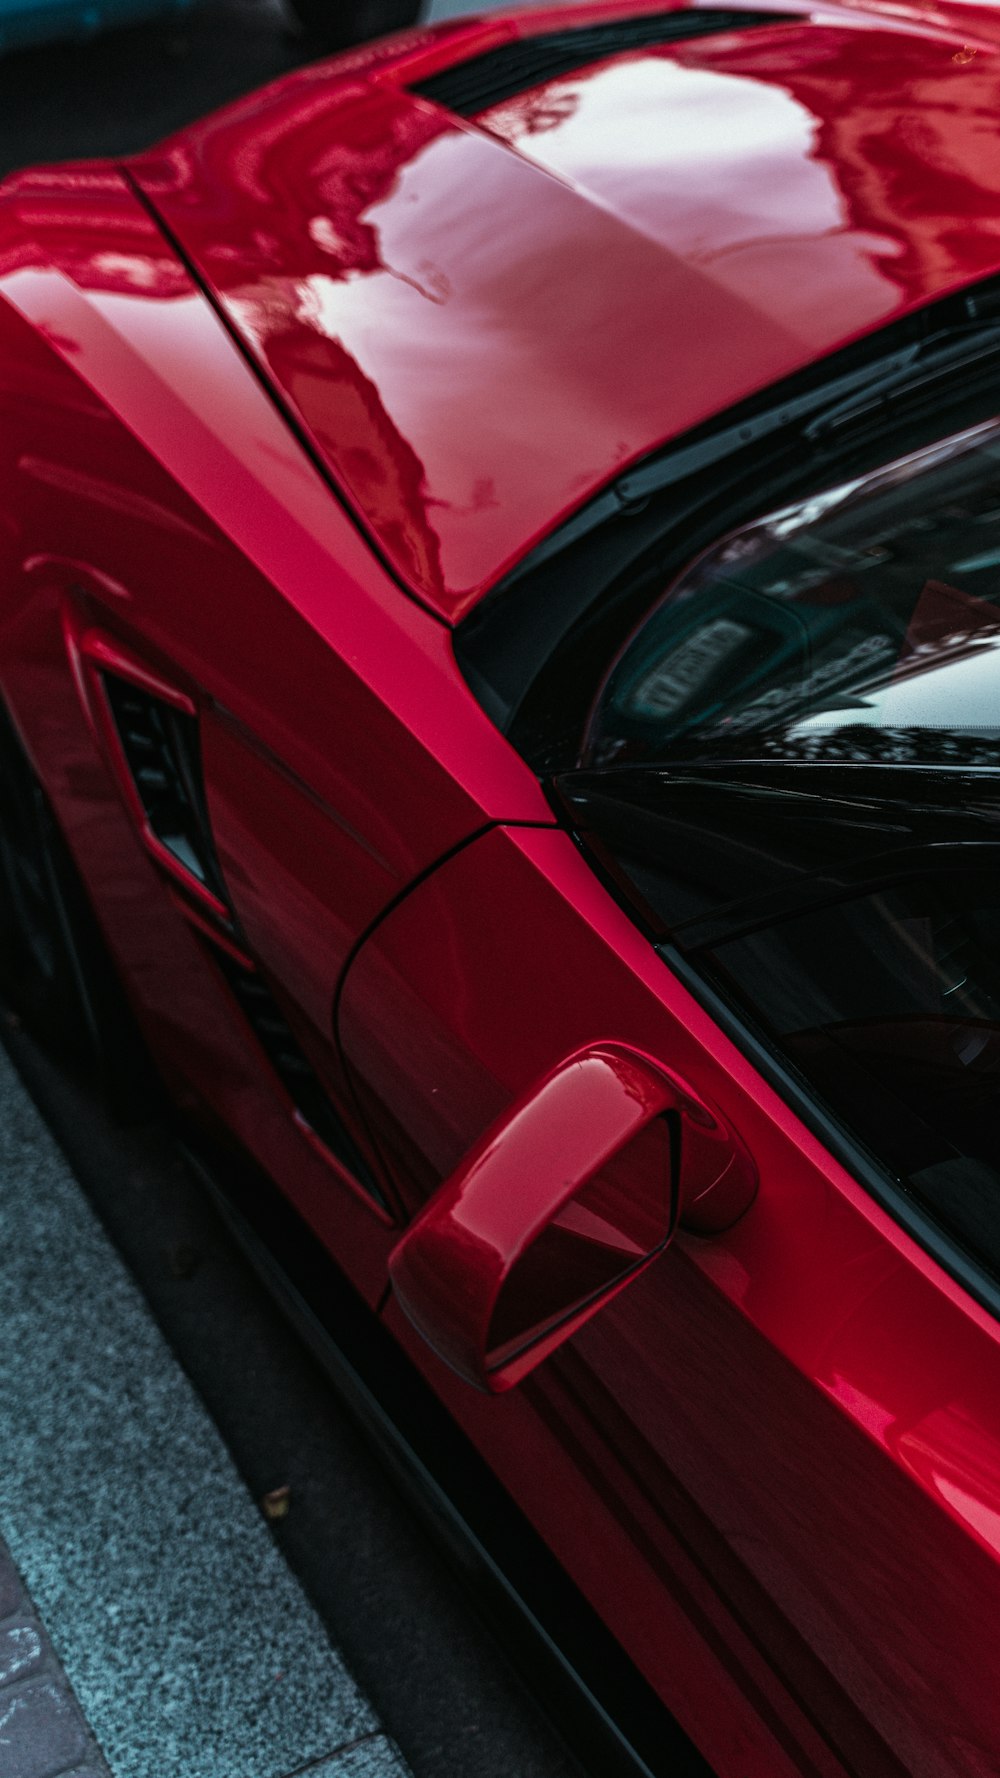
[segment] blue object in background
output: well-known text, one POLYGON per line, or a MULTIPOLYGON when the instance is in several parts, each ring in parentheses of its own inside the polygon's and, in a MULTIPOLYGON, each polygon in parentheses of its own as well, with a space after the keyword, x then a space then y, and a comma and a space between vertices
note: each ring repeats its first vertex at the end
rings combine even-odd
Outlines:
POLYGON ((37 44, 63 38, 87 38, 104 29, 187 10, 192 0, 0 0, 0 53, 13 48, 37 44))

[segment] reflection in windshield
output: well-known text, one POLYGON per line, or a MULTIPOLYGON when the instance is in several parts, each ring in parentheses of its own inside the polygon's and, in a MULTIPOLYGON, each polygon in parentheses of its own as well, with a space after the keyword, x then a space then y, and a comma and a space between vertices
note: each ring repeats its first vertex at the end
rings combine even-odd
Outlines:
POLYGON ((599 696, 585 745, 584 764, 663 760, 708 752, 889 763, 1000 764, 1000 422, 989 422, 776 513, 728 537, 704 555, 672 586, 623 651, 599 696))

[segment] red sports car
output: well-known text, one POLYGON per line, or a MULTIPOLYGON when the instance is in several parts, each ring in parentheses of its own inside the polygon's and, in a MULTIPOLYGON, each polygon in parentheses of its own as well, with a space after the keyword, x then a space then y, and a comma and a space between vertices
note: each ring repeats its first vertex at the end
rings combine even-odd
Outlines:
POLYGON ((626 1, 422 29, 294 75, 133 161, 24 172, 0 188, 0 833, 8 989, 41 1025, 90 1035, 119 1089, 130 1059, 117 982, 181 1114, 268 1178, 366 1305, 369 1348, 396 1352, 607 1639, 690 1741, 643 1740, 624 1706, 606 1736, 654 1770, 712 1770, 724 1778, 984 1778, 1000 1769, 1000 511, 1000 16, 988 5, 786 3, 768 12, 626 1))

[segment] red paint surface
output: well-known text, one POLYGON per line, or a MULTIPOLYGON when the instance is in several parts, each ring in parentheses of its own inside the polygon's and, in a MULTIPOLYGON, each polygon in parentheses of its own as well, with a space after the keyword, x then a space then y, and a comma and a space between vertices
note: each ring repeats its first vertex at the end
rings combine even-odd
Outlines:
POLYGON ((586 1045, 625 1043, 711 1106, 757 1164, 761 1190, 745 1216, 709 1240, 686 1231, 518 1389, 491 1399, 457 1380, 390 1308, 398 1335, 723 1778, 989 1774, 1000 1764, 993 1644, 1000 1603, 1000 1357, 996 1324, 837 1165, 676 983, 553 823, 547 799, 461 682, 440 617, 405 598, 348 513, 351 506, 404 581, 439 613, 453 613, 619 465, 767 380, 1000 264, 995 11, 827 8, 820 19, 643 54, 461 127, 400 88, 453 56, 572 15, 461 25, 310 69, 190 132, 136 170, 345 488, 341 506, 123 175, 102 165, 22 173, 0 190, 0 688, 69 838, 148 1040, 180 1105, 238 1140, 276 1179, 370 1302, 380 1299, 400 1231, 518 1097, 586 1045), (212 917, 149 845, 108 736, 88 707, 70 637, 88 635, 191 700, 200 716, 209 807, 239 934, 388 1193, 393 1227, 303 1127, 211 960, 212 917), (332 1028, 334 993, 345 980, 340 1041, 332 1028))
MULTIPOLYGON (((132 165, 132 173, 278 387, 402 581, 441 614, 455 619, 551 524, 637 456, 833 349, 1000 265, 1000 159, 989 120, 1000 107, 1000 65, 987 14, 825 7, 815 21, 795 6, 784 23, 631 54, 558 79, 466 123, 404 88, 449 55, 368 66, 354 60, 311 69, 223 112, 132 165)), ((492 21, 443 37, 452 54, 482 52, 505 28, 492 21)), ((541 14, 531 30, 566 21, 541 14)))
MULTIPOLYGON (((668 1079, 634 1051, 604 1044, 573 1055, 541 1082, 531 1087, 474 1149, 453 1178, 436 1193, 391 1255, 390 1274, 397 1300, 434 1349, 464 1377, 494 1392, 513 1385, 596 1310, 600 1302, 592 1298, 547 1330, 559 1310, 573 1306, 556 1263, 552 1268, 538 1310, 530 1353, 521 1348, 502 1364, 490 1360, 490 1331, 501 1296, 519 1262, 602 1169, 652 1121, 675 1107, 676 1096, 668 1079)), ((629 1273, 664 1247, 674 1222, 668 1145, 661 1177, 643 1181, 661 1211, 645 1242, 627 1238, 621 1217, 615 1229, 602 1222, 603 1246, 614 1246, 618 1274, 629 1273)))
POLYGON ((687 1086, 632 1048, 603 1042, 570 1054, 545 1079, 530 1086, 473 1148, 454 1174, 433 1196, 390 1256, 389 1270, 396 1299, 434 1350, 468 1380, 494 1391, 510 1388, 561 1344, 664 1248, 678 1220, 704 1234, 728 1227, 749 1209, 757 1187, 756 1169, 741 1142, 687 1086), (519 1263, 528 1259, 535 1285, 526 1293, 521 1266, 521 1312, 503 1317, 518 1330, 507 1338, 505 1355, 492 1351, 497 1312, 515 1293, 519 1263))
POLYGON ((552 821, 546 799, 521 762, 503 746, 456 673, 446 631, 399 594, 295 442, 221 326, 119 174, 102 166, 37 171, 7 182, 0 211, 0 687, 64 825, 159 1063, 186 1108, 231 1130, 297 1203, 372 1302, 383 1292, 392 1233, 304 1132, 204 947, 203 902, 149 842, 111 735, 84 691, 73 635, 89 634, 146 671, 151 686, 178 685, 199 705, 210 809, 227 884, 255 960, 268 974, 300 1043, 363 1144, 330 1029, 334 988, 352 946, 387 903, 441 855, 499 816, 552 821))
POLYGON ((341 1005, 341 1038, 388 1162, 416 1206, 534 1081, 586 1044, 626 1041, 710 1100, 754 1156, 762 1183, 751 1209, 727 1231, 707 1240, 681 1231, 670 1247, 515 1391, 489 1399, 456 1378, 392 1307, 389 1324, 651 1680, 726 1778, 780 1772, 882 1775, 987 1772, 1000 1747, 991 1625, 1000 1606, 1000 1346, 997 1327, 824 1151, 687 994, 597 882, 565 834, 507 830, 485 836, 445 865, 384 921, 353 967, 341 1005))

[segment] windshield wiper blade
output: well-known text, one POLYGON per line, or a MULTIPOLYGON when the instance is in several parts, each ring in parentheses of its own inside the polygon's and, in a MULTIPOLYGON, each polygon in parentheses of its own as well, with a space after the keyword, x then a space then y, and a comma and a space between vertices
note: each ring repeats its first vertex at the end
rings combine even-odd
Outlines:
POLYGON ((890 353, 719 427, 713 426, 702 439, 668 445, 614 481, 541 542, 509 577, 509 583, 517 580, 606 522, 639 511, 652 497, 783 432, 791 434, 796 428, 803 444, 819 448, 854 427, 886 415, 902 402, 919 402, 960 371, 1000 356, 1000 320, 992 317, 976 323, 971 297, 966 303, 967 318, 943 327, 890 353))
POLYGON ((885 416, 902 404, 917 404, 926 399, 941 383, 950 384, 958 372, 966 372, 993 359, 1000 363, 1000 324, 994 322, 983 326, 954 327, 934 334, 917 346, 910 364, 898 368, 887 365, 879 366, 878 373, 859 397, 851 396, 826 406, 804 430, 804 439, 811 444, 819 444, 842 435, 845 430, 885 416))
POLYGON ((869 417, 884 413, 900 397, 921 397, 942 381, 948 381, 956 372, 1000 354, 1000 323, 995 321, 978 327, 967 324, 944 328, 893 353, 721 429, 687 446, 671 447, 616 480, 614 488, 623 510, 639 504, 649 497, 777 433, 805 422, 800 435, 808 444, 819 444, 869 417))
POLYGON ((829 410, 831 403, 843 407, 870 391, 874 380, 892 379, 893 383, 905 377, 919 358, 922 344, 914 342, 872 365, 865 365, 810 390, 734 422, 689 445, 671 446, 615 481, 614 489, 624 509, 639 504, 655 494, 784 430, 788 430, 818 410, 829 410))
POLYGON ((593 498, 534 548, 529 557, 512 571, 505 584, 511 584, 609 520, 626 516, 642 508, 653 495, 663 492, 714 465, 734 457, 768 437, 789 430, 819 409, 827 410, 832 402, 845 406, 859 395, 869 395, 874 377, 896 380, 905 377, 920 355, 920 343, 912 343, 872 365, 863 366, 797 396, 793 396, 724 427, 715 427, 707 436, 687 444, 671 444, 626 473, 593 498))

